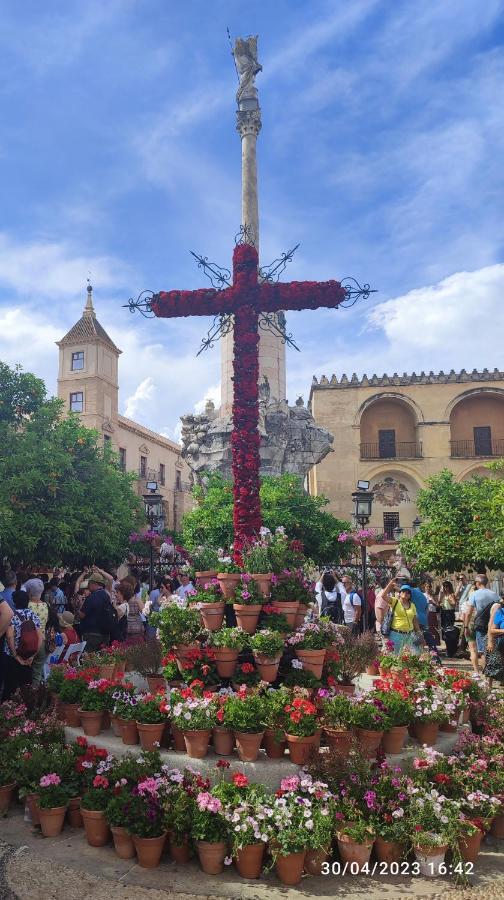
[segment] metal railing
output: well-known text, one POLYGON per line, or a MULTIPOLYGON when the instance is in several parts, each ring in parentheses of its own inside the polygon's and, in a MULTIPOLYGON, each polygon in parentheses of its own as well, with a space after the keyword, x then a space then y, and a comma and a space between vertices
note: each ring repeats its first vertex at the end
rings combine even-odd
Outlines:
POLYGON ((386 459, 401 459, 422 458, 422 442, 396 442, 391 445, 375 443, 360 443, 360 458, 363 460, 386 459))
POLYGON ((475 442, 472 440, 450 440, 451 458, 467 458, 490 457, 504 457, 504 439, 490 439, 492 440, 475 442))

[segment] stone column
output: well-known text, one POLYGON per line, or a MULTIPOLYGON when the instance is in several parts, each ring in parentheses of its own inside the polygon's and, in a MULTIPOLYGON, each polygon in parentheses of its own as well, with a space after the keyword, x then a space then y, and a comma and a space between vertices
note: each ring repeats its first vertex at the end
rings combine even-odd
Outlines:
MULTIPOLYGON (((244 97, 239 103, 237 114, 237 130, 241 136, 242 154, 242 207, 241 224, 245 226, 259 253, 259 228, 257 166, 257 139, 261 126, 261 114, 257 97, 244 97)), ((271 400, 284 400, 286 395, 286 379, 285 346, 279 337, 260 329, 259 360, 259 384, 266 377, 269 383, 271 400)), ((231 332, 222 339, 221 354, 221 416, 227 416, 231 414, 233 399, 232 367, 233 355, 233 334, 231 332)))

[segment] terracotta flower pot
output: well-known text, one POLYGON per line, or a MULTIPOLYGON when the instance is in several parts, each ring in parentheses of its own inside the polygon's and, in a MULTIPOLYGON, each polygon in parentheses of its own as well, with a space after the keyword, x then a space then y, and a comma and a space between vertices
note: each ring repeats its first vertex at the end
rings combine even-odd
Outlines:
POLYGON ((342 863, 357 864, 360 871, 369 861, 373 845, 373 841, 362 843, 357 843, 353 841, 344 833, 338 832, 337 839, 338 849, 342 863))
POLYGON ((95 847, 101 847, 106 845, 110 838, 110 829, 103 811, 86 810, 81 807, 81 814, 83 819, 88 845, 95 847))
POLYGON ((462 724, 468 724, 470 719, 470 710, 469 705, 462 710, 462 724))
POLYGON ((504 839, 504 813, 500 813, 493 818, 491 827, 490 832, 493 836, 500 839, 504 839))
POLYGON ((159 865, 164 851, 166 835, 166 831, 162 835, 155 837, 141 837, 133 834, 132 839, 137 856, 139 865, 144 868, 154 868, 159 865))
POLYGON ((383 733, 382 744, 383 751, 387 754, 398 754, 402 752, 406 738, 408 734, 408 730, 407 726, 394 726, 383 733))
POLYGON ((126 719, 119 719, 122 743, 126 745, 135 745, 139 743, 139 736, 136 722, 134 720, 126 719))
POLYGON ((239 655, 239 650, 228 648, 221 647, 223 648, 215 648, 214 650, 217 672, 221 678, 231 678, 234 674, 239 655))
POLYGON ((61 807, 53 808, 39 808, 39 815, 41 830, 43 836, 49 838, 58 836, 62 832, 67 807, 65 805, 61 807))
POLYGON ((257 626, 257 624, 262 607, 260 604, 253 604, 249 605, 243 604, 238 604, 234 603, 233 608, 235 612, 237 621, 237 625, 250 635, 255 633, 257 626))
POLYGON ((189 862, 191 858, 191 848, 187 836, 185 840, 182 844, 175 844, 170 840, 169 846, 171 855, 174 861, 179 864, 185 864, 189 862))
POLYGON ((275 608, 278 608, 279 612, 285 616, 290 627, 294 628, 296 624, 296 621, 299 609, 299 601, 275 601, 275 608))
POLYGON ((200 608, 199 611, 203 626, 210 631, 218 631, 222 626, 225 610, 225 602, 223 601, 212 603, 203 603, 200 608))
POLYGON ((200 865, 203 871, 208 874, 213 875, 222 873, 224 869, 224 860, 226 855, 227 847, 225 841, 212 843, 203 841, 197 841, 197 848, 200 865))
POLYGON ((150 751, 157 749, 155 745, 160 745, 163 735, 165 726, 165 722, 157 723, 144 723, 136 722, 141 745, 142 749, 150 751))
POLYGON ((208 751, 209 742, 211 734, 211 729, 203 729, 205 730, 183 731, 184 738, 187 755, 192 758, 202 759, 207 755, 208 751))
POLYGON ((450 723, 447 719, 439 725, 439 730, 444 733, 456 733, 458 729, 458 726, 450 723))
POLYGON ((268 598, 271 592, 272 573, 265 573, 263 574, 252 574, 251 577, 253 581, 257 584, 258 589, 261 594, 263 598, 268 598))
POLYGON ((200 587, 204 587, 206 583, 217 577, 217 573, 216 570, 205 570, 195 572, 195 580, 196 586, 200 587))
POLYGON ((383 731, 378 731, 360 728, 355 729, 356 738, 360 746, 367 757, 370 758, 374 756, 381 742, 383 735, 383 731))
POLYGON ((38 803, 39 795, 38 793, 31 793, 26 795, 26 804, 28 808, 29 813, 32 825, 35 826, 39 826, 40 824, 38 803))
POLYGON ((232 598, 241 579, 241 573, 218 573, 217 576, 224 598, 228 599, 232 598))
POLYGON ((326 736, 328 745, 331 751, 340 755, 346 756, 350 749, 352 741, 352 732, 347 729, 323 728, 324 732, 326 736))
POLYGON ((283 884, 291 886, 298 884, 301 880, 303 873, 305 858, 306 854, 306 850, 285 855, 278 855, 275 860, 275 868, 277 876, 283 884))
POLYGON ((242 878, 253 879, 258 879, 261 874, 264 851, 265 847, 264 843, 257 843, 259 844, 247 845, 236 852, 235 863, 238 873, 242 878))
POLYGON ((103 711, 87 711, 80 709, 78 710, 82 725, 85 735, 95 737, 99 735, 102 729, 103 721, 103 711))
POLYGON ((8 784, 0 786, 0 815, 5 815, 9 808, 17 783, 13 782, 8 784))
POLYGON ((322 864, 328 860, 330 853, 329 848, 321 848, 316 850, 307 850, 304 863, 304 872, 309 875, 318 876, 322 875, 322 864))
POLYGON ((429 746, 434 746, 438 735, 439 729, 438 723, 432 722, 422 722, 418 721, 414 723, 414 731, 415 737, 421 745, 426 744, 429 746))
POLYGON ((78 714, 79 703, 62 703, 65 724, 69 727, 79 728, 81 723, 79 712, 78 714))
POLYGON ((134 844, 132 838, 125 828, 121 826, 110 826, 115 850, 117 856, 122 859, 130 859, 134 857, 136 853, 134 844))
POLYGON ((114 675, 115 667, 115 662, 111 663, 101 664, 99 668, 99 677, 105 679, 112 679, 114 675))
POLYGON ((458 842, 458 847, 463 860, 469 862, 475 863, 478 856, 484 835, 482 831, 478 828, 474 834, 470 835, 465 835, 460 838, 458 842))
POLYGON ((287 745, 286 740, 276 741, 275 732, 273 729, 266 729, 264 733, 263 744, 267 756, 271 759, 283 759, 287 745))
POLYGON ((80 808, 81 797, 75 797, 69 801, 67 813, 68 823, 71 827, 80 828, 83 826, 83 820, 80 808))
POLYGON ((308 606, 300 603, 297 610, 294 625, 295 628, 298 628, 303 625, 304 622, 309 610, 308 606))
POLYGON ((281 659, 281 655, 273 658, 265 655, 257 651, 253 651, 254 659, 260 676, 262 680, 271 683, 275 681, 278 675, 278 671, 281 659))
POLYGON ((337 694, 341 694, 349 696, 353 696, 356 688, 354 684, 347 684, 339 683, 333 686, 333 691, 337 694))
POLYGON ((180 644, 173 647, 179 671, 183 676, 184 673, 184 664, 190 660, 192 650, 199 648, 199 642, 194 642, 187 645, 180 644))
POLYGON ((242 762, 253 762, 257 760, 264 732, 264 731, 257 733, 250 733, 234 732, 239 757, 242 762))
POLYGON ((214 727, 212 732, 213 736, 213 744, 214 752, 219 756, 228 756, 232 754, 234 749, 234 734, 231 729, 218 727, 214 727))
POLYGON ((379 675, 379 666, 378 661, 375 661, 375 662, 371 664, 366 667, 366 674, 373 677, 379 675))
POLYGON ((186 752, 186 746, 183 732, 172 722, 171 728, 174 750, 178 752, 186 752))
POLYGON ((295 653, 298 658, 303 664, 303 668, 307 671, 312 672, 315 677, 319 679, 321 678, 326 654, 326 649, 316 650, 306 650, 295 648, 295 653))
POLYGON ((404 846, 397 842, 384 840, 381 836, 377 836, 375 840, 374 847, 378 861, 386 863, 389 865, 393 862, 399 863, 403 858, 405 850, 404 846))
POLYGON ((297 736, 286 733, 287 744, 289 749, 290 759, 293 764, 301 766, 306 765, 316 746, 317 738, 316 734, 309 736, 297 736))
POLYGON ((148 687, 150 693, 155 694, 161 691, 165 692, 166 688, 166 682, 164 676, 160 674, 154 674, 146 676, 148 687))
POLYGON ((113 732, 116 737, 121 737, 121 732, 119 719, 117 716, 113 715, 111 717, 111 725, 113 732))

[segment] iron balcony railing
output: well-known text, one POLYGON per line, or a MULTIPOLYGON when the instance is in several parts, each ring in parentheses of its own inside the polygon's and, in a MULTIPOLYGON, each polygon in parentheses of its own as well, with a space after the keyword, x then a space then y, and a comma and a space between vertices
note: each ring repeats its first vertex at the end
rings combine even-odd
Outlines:
POLYGON ((360 458, 363 460, 386 459, 409 459, 422 457, 422 442, 396 442, 391 444, 369 443, 360 443, 360 458))
POLYGON ((451 440, 451 458, 457 458, 497 457, 504 457, 504 439, 492 439, 487 441, 475 442, 471 440, 451 440))

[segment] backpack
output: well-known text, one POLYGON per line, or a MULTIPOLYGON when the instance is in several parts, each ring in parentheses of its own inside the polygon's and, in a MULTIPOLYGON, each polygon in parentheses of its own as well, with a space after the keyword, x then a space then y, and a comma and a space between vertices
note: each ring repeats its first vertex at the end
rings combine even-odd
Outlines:
POLYGON ((381 624, 381 633, 384 637, 388 637, 392 628, 392 623, 395 609, 399 600, 396 600, 393 607, 389 607, 385 615, 381 624))
POLYGON ((494 605, 494 601, 490 601, 484 608, 477 612, 474 621, 474 626, 475 630, 485 634, 488 630, 491 607, 494 605))
POLYGON ((23 659, 28 659, 32 657, 37 653, 39 645, 37 629, 32 619, 26 619, 21 622, 20 636, 16 654, 23 659))
POLYGON ((108 597, 104 602, 100 612, 99 621, 100 633, 104 635, 112 635, 117 631, 118 617, 117 613, 108 597))
POLYGON ((328 615, 332 622, 339 625, 344 624, 344 616, 340 591, 337 592, 335 601, 329 602, 326 593, 322 587, 321 594, 321 616, 328 615))

